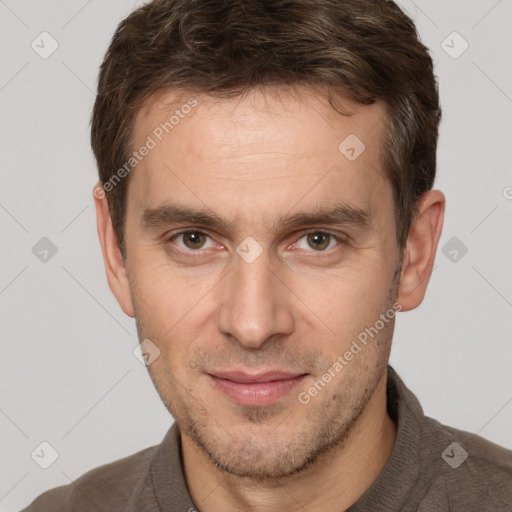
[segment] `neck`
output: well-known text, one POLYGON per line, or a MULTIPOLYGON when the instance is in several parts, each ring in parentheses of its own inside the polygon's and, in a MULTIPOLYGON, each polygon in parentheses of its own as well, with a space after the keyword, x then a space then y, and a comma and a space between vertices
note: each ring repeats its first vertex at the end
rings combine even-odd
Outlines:
POLYGON ((386 404, 386 372, 364 411, 354 425, 345 441, 320 457, 312 464, 299 473, 285 478, 264 482, 229 475, 215 467, 189 438, 182 433, 182 452, 186 481, 193 500, 202 512, 216 512, 220 510, 227 512, 266 512, 270 510, 274 512, 318 512, 328 510, 344 511, 357 501, 378 477, 390 457, 396 438, 396 426, 387 413, 386 404))

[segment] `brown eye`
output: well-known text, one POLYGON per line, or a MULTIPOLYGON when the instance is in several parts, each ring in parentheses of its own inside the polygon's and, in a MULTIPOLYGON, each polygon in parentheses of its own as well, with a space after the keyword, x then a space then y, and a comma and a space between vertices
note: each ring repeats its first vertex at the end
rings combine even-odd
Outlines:
POLYGON ((343 242, 340 237, 324 231, 310 231, 302 234, 298 241, 294 244, 297 249, 301 249, 308 251, 331 253, 335 250, 340 249, 343 242))
POLYGON ((311 233, 307 235, 308 242, 309 246, 316 250, 322 250, 329 246, 330 238, 330 234, 322 233, 311 233))
POLYGON ((210 237, 205 233, 198 231, 188 231, 179 233, 172 238, 176 240, 176 245, 181 248, 192 250, 202 249, 210 237))

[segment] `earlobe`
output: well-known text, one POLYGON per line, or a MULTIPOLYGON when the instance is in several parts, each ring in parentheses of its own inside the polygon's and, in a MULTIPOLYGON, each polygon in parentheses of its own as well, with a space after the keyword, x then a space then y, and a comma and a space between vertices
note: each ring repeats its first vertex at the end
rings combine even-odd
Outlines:
POLYGON ((445 197, 439 190, 427 191, 421 198, 418 207, 418 213, 410 228, 405 251, 398 295, 398 301, 402 306, 403 311, 411 310, 419 306, 423 300, 433 267, 438 244, 442 230, 445 207, 445 197))
POLYGON ((102 251, 108 284, 126 316, 134 317, 134 311, 126 269, 119 246, 110 215, 107 198, 99 182, 94 186, 93 193, 97 217, 97 229, 102 251))

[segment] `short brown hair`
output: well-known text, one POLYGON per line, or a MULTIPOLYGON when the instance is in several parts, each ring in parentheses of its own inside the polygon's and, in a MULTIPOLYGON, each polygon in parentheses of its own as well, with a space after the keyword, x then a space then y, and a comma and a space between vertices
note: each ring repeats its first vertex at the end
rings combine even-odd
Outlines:
MULTIPOLYGON (((331 106, 336 109, 333 93, 340 92, 357 102, 367 105, 382 99, 387 112, 383 164, 394 193, 397 241, 400 248, 404 248, 420 195, 432 188, 435 176, 438 127, 441 116, 437 82, 433 72, 433 63, 427 49, 420 41, 413 21, 391 0, 154 0, 131 13, 119 24, 101 67, 97 95, 92 116, 91 143, 97 162, 100 180, 103 185, 128 161, 131 149, 134 119, 143 102, 160 93, 173 89, 224 97, 240 95, 256 87, 315 86, 326 91, 331 106)), ((107 191, 109 210, 122 254, 126 256, 124 236, 128 177, 107 191)))

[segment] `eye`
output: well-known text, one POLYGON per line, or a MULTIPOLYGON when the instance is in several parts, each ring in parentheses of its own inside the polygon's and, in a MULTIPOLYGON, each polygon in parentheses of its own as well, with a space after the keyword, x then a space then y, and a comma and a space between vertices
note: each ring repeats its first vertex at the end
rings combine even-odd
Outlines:
POLYGON ((299 248, 309 250, 313 249, 314 251, 321 252, 326 252, 326 250, 333 247, 334 242, 339 242, 339 238, 327 232, 318 231, 306 233, 295 245, 299 248), (305 244, 300 242, 305 239, 305 244))
POLYGON ((169 241, 174 241, 177 246, 182 249, 194 251, 194 250, 207 248, 215 246, 210 237, 205 233, 200 231, 194 230, 189 230, 178 233, 169 238, 169 241), (209 239, 211 244, 210 246, 204 246, 209 239))

